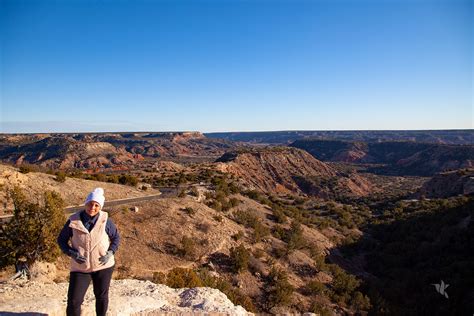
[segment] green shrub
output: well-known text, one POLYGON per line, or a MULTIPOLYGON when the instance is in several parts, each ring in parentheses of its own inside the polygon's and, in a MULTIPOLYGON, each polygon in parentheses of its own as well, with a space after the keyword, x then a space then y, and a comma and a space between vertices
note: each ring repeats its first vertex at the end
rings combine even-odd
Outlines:
POLYGON ((311 295, 322 295, 325 293, 326 289, 325 285, 322 283, 316 280, 311 280, 313 281, 308 282, 306 286, 306 288, 307 292, 311 295))
POLYGON ((242 202, 239 199, 235 198, 230 198, 229 201, 229 203, 231 207, 235 207, 237 206, 242 202))
POLYGON ((162 272, 154 272, 153 275, 152 282, 156 283, 157 284, 166 284, 166 275, 162 272))
POLYGON ((44 203, 42 205, 28 201, 20 188, 16 187, 8 193, 14 204, 13 218, 9 222, 0 228, 0 268, 14 263, 21 257, 25 257, 30 265, 37 260, 42 260, 52 262, 59 256, 60 250, 56 241, 58 235, 65 222, 64 209, 64 203, 59 194, 55 192, 48 191, 43 194, 44 203))
POLYGON ((218 222, 222 222, 223 220, 223 219, 222 215, 216 214, 218 215, 214 215, 213 218, 215 220, 218 222))
POLYGON ((360 291, 356 291, 352 296, 350 303, 351 307, 357 311, 357 312, 370 310, 369 309, 371 308, 370 299, 365 295, 363 295, 360 291))
POLYGON ((239 211, 235 211, 233 214, 233 218, 237 223, 249 228, 253 227, 253 226, 255 222, 259 221, 259 218, 255 215, 251 213, 253 212, 240 210, 239 211))
POLYGON ((223 211, 223 207, 221 203, 218 201, 212 198, 210 198, 207 202, 206 200, 206 205, 211 208, 219 212, 223 211))
POLYGON ((138 183, 138 178, 132 175, 128 175, 128 174, 126 175, 120 175, 118 178, 118 182, 121 184, 133 186, 136 186, 138 183))
MULTIPOLYGON (((314 251, 310 250, 311 254, 311 258, 312 258, 316 268, 319 271, 325 271, 327 270, 327 266, 325 262, 325 256, 318 251, 314 251)), ((312 247, 311 249, 313 249, 312 247)))
POLYGON ((196 214, 196 210, 195 210, 191 207, 187 207, 180 209, 189 215, 192 216, 195 214, 196 214))
POLYGON ((301 225, 298 221, 294 220, 291 224, 290 228, 285 237, 285 241, 287 242, 287 247, 289 252, 293 251, 297 249, 300 249, 305 246, 305 242, 303 236, 303 232, 301 226, 301 225))
POLYGON ((246 309, 247 311, 255 313, 257 311, 250 297, 241 292, 238 288, 233 287, 228 281, 222 278, 217 278, 209 274, 208 270, 199 270, 199 276, 204 286, 218 289, 227 296, 227 297, 232 303, 236 305, 240 305, 246 309))
POLYGON ((276 306, 287 306, 291 301, 292 295, 294 291, 294 287, 288 282, 288 277, 287 273, 283 270, 273 267, 272 268, 267 279, 267 284, 266 299, 267 309, 270 309, 276 306))
POLYGON ((178 255, 184 258, 189 260, 193 260, 195 255, 195 243, 194 239, 186 236, 183 236, 180 242, 180 246, 178 248, 178 255))
POLYGON ((64 171, 60 171, 56 173, 56 175, 55 179, 57 182, 64 183, 66 180, 66 173, 64 171))
POLYGON ((249 261, 250 257, 250 255, 249 251, 245 248, 243 244, 240 244, 239 246, 235 248, 233 246, 230 250, 230 256, 232 264, 233 270, 235 273, 239 273, 247 270, 248 268, 249 261))
POLYGON ((118 184, 119 182, 119 176, 117 175, 111 175, 107 177, 107 182, 118 184))
POLYGON ((274 207, 272 210, 273 214, 275 217, 276 222, 282 224, 287 222, 287 218, 283 211, 278 207, 274 207))
POLYGON ((22 165, 19 167, 19 171, 24 174, 28 174, 27 173, 35 171, 34 170, 34 168, 30 165, 22 165))
POLYGON ((260 220, 258 220, 253 223, 253 230, 254 228, 253 237, 253 241, 256 242, 260 242, 262 239, 263 238, 270 234, 270 231, 268 227, 263 224, 262 224, 260 220))
POLYGON ((282 225, 274 225, 272 232, 272 235, 276 238, 282 240, 285 238, 286 232, 282 225))
POLYGON ((331 284, 332 290, 330 294, 332 300, 340 304, 347 304, 360 284, 360 281, 354 276, 349 274, 335 264, 329 265, 333 278, 331 284))
POLYGON ((333 315, 329 310, 329 309, 317 302, 313 302, 310 307, 310 312, 317 314, 315 315, 324 316, 329 316, 333 315))
POLYGON ((185 288, 202 287, 203 284, 197 273, 190 269, 186 269, 178 267, 176 267, 169 272, 166 277, 166 285, 173 288, 185 288))

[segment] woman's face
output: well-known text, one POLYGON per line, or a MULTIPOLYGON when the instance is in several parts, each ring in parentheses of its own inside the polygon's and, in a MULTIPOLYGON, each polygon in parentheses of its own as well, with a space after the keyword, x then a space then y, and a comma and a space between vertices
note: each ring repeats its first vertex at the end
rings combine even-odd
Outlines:
POLYGON ((95 216, 99 212, 101 208, 100 204, 94 201, 91 201, 86 204, 86 213, 91 216, 95 216))

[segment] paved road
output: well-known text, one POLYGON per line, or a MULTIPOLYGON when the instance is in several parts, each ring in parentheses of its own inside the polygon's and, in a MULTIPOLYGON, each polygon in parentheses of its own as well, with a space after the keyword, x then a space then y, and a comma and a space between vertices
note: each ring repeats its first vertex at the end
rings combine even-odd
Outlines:
MULTIPOLYGON (((178 192, 183 188, 169 187, 161 187, 159 189, 161 193, 142 197, 122 199, 109 201, 105 202, 103 209, 118 206, 124 204, 135 203, 137 202, 148 201, 161 198, 167 198, 177 196, 178 192)), ((70 214, 78 211, 83 209, 84 207, 82 204, 77 206, 70 206, 65 208, 65 213, 70 214)), ((0 223, 8 222, 13 215, 9 214, 10 215, 4 215, 0 216, 0 223)))

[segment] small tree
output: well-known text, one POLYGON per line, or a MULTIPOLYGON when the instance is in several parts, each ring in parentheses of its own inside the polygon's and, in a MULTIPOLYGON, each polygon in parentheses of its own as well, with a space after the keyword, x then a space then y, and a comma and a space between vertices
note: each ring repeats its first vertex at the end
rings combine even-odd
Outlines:
POLYGON ((43 204, 29 202, 23 193, 20 188, 16 187, 8 193, 14 204, 13 218, 5 225, 1 227, 0 234, 0 268, 14 263, 21 257, 25 257, 29 265, 38 260, 53 261, 60 255, 60 250, 56 242, 57 237, 65 221, 64 210, 64 203, 58 193, 49 191, 45 192, 43 196, 44 200, 43 204))

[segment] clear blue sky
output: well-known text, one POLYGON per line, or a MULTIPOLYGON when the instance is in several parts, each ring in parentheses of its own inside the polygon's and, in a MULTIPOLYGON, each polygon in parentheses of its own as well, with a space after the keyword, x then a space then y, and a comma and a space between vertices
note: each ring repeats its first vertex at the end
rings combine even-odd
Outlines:
POLYGON ((392 0, 260 1, 80 1, 70 0, 42 1, 0 0, 1 80, 0 132, 167 131, 197 130, 202 132, 225 131, 298 130, 435 129, 473 129, 473 1, 392 0))

